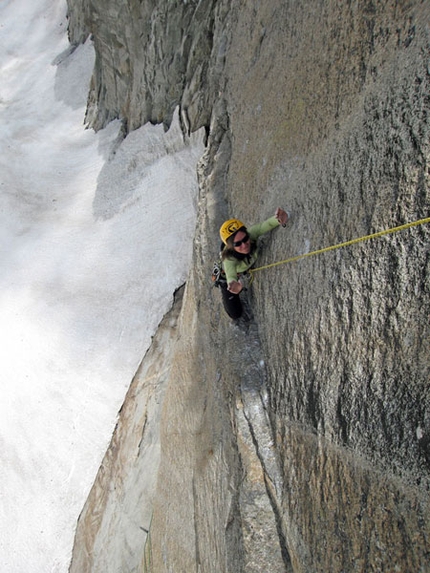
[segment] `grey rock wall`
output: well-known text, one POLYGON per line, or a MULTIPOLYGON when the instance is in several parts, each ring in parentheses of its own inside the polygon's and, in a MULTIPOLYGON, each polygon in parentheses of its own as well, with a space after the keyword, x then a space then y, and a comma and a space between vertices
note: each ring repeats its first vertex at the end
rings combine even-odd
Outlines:
POLYGON ((228 14, 229 3, 210 0, 173 0, 158 2, 151 0, 140 1, 68 0, 70 24, 69 37, 73 45, 92 35, 97 56, 89 97, 87 121, 94 129, 100 129, 113 119, 120 117, 125 121, 126 131, 130 131, 148 122, 170 126, 175 109, 180 105, 184 131, 195 130, 210 123, 212 102, 217 98, 219 77, 222 71, 227 40, 225 32, 214 44, 214 37, 218 30, 225 30, 223 24, 228 14))
POLYGON ((147 535, 151 525, 153 500, 155 492, 160 454, 160 422, 161 408, 171 367, 172 347, 175 343, 177 323, 182 304, 184 287, 177 291, 172 309, 164 318, 132 382, 119 415, 113 438, 97 475, 89 496, 80 516, 75 541, 70 571, 76 573, 93 571, 106 572, 123 572, 140 570, 147 535))
MULTIPOLYGON (((150 534, 135 553, 133 568, 99 568, 95 561, 72 571, 226 572, 424 572, 429 570, 430 482, 429 224, 258 272, 246 296, 254 317, 248 325, 235 325, 223 314, 218 291, 210 285, 211 264, 218 251, 218 228, 224 219, 234 214, 250 224, 271 215, 278 204, 292 211, 291 223, 264 238, 262 265, 430 216, 429 181, 430 8, 428 2, 284 2, 123 2, 69 2, 71 41, 81 41, 91 32, 98 52, 87 118, 96 130, 114 117, 123 117, 128 131, 147 121, 169 124, 174 108, 179 105, 185 133, 206 126, 207 149, 197 168, 200 192, 193 267, 185 290, 160 423, 161 451, 150 534)), ((106 536, 106 526, 84 547, 88 555, 100 550, 118 561, 121 550, 115 525, 106 536)), ((73 560, 78 564, 89 529, 87 521, 80 519, 73 560)), ((141 469, 137 466, 132 488, 137 488, 141 469)))

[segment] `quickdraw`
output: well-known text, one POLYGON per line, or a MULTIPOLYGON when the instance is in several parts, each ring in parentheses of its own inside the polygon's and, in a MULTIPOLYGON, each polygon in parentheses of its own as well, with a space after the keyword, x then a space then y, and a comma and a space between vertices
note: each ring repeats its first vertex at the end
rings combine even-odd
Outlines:
POLYGON ((226 278, 225 273, 222 267, 222 263, 221 260, 219 260, 214 262, 213 267, 212 274, 211 279, 212 277, 213 286, 219 288, 222 283, 226 283, 226 278))

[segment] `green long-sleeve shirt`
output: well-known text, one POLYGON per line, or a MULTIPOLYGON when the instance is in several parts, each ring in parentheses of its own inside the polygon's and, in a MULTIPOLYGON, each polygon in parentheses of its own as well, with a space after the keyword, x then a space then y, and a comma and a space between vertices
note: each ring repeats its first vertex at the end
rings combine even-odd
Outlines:
MULTIPOLYGON (((258 257, 258 247, 252 254, 244 260, 240 260, 235 258, 227 258, 223 260, 223 268, 226 275, 227 285, 232 281, 238 281, 238 273, 246 272, 256 261, 258 257)), ((279 226, 279 222, 275 216, 274 216, 261 223, 256 224, 247 229, 250 236, 251 241, 255 241, 262 235, 270 231, 279 226)))

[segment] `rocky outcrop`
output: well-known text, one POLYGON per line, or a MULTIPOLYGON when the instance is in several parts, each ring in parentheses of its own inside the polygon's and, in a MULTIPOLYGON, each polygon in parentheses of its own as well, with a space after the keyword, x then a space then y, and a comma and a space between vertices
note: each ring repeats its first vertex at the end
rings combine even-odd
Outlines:
POLYGON ((170 126, 175 109, 180 105, 184 131, 195 130, 210 123, 212 104, 218 98, 220 76, 225 58, 228 25, 224 22, 229 14, 229 3, 211 0, 195 1, 174 0, 167 2, 158 2, 153 0, 137 1, 69 0, 69 36, 72 44, 80 43, 91 33, 96 51, 96 61, 88 103, 87 120, 94 129, 100 129, 113 119, 120 118, 124 120, 127 131, 135 129, 148 122, 170 126), (216 45, 213 36, 219 34, 216 45))
MULTIPOLYGON (((250 223, 270 215, 278 204, 291 209, 290 225, 265 237, 262 265, 429 216, 429 95, 430 91, 429 38, 430 9, 427 3, 329 3, 315 0, 305 5, 275 0, 269 3, 179 2, 75 3, 69 0, 71 40, 78 41, 93 33, 97 56, 87 119, 97 130, 113 117, 123 117, 128 131, 147 121, 169 124, 175 106, 180 106, 184 132, 206 127, 207 149, 198 167, 200 193, 193 266, 186 287, 172 352, 161 421, 161 452, 149 538, 134 547, 134 562, 115 569, 125 544, 117 543, 118 527, 101 527, 89 537, 88 520, 80 519, 71 571, 227 572, 360 572, 427 571, 428 565, 430 458, 429 225, 419 227, 258 272, 247 296, 253 317, 249 324, 232 325, 221 309, 219 294, 210 284, 211 261, 217 256, 219 223, 233 214, 250 223), (103 566, 95 559, 82 566, 82 551, 90 555, 104 552, 103 566)), ((120 465, 111 465, 110 476, 101 490, 109 489, 121 473, 120 465)), ((143 469, 137 464, 131 487, 137 497, 143 469)))
POLYGON ((171 366, 172 348, 175 342, 178 317, 182 304, 184 287, 177 291, 172 309, 164 318, 131 384, 120 412, 112 441, 101 466, 87 501, 79 519, 79 525, 76 536, 74 554, 70 571, 80 573, 87 571, 138 571, 140 566, 146 539, 151 524, 153 503, 160 452, 160 419, 161 407, 171 366))

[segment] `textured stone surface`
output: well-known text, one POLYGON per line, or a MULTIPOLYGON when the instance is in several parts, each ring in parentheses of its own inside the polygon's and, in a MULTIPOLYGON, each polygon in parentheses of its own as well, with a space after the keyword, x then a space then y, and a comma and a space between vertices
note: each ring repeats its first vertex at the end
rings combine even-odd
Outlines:
MULTIPOLYGON (((180 104, 184 130, 207 127, 207 150, 198 167, 200 198, 193 268, 186 288, 161 420, 161 453, 146 569, 155 573, 323 572, 428 572, 430 523, 429 491, 430 479, 429 224, 257 273, 248 296, 254 317, 246 327, 233 325, 222 312, 218 290, 211 288, 209 274, 218 249, 218 227, 231 214, 251 223, 271 215, 278 204, 292 210, 290 225, 266 237, 261 263, 271 262, 429 216, 429 180, 430 8, 428 2, 330 2, 314 0, 302 6, 295 2, 134 2, 70 3, 72 39, 81 40, 91 31, 98 53, 88 118, 96 129, 113 117, 123 116, 129 130, 148 120, 168 125, 174 108, 180 104)), ((106 552, 117 532, 97 536, 97 542, 106 552)), ((81 552, 81 537, 74 550, 81 552)))
POLYGON ((170 125, 175 109, 181 105, 181 116, 185 131, 208 125, 210 121, 212 102, 218 95, 218 79, 223 67, 227 37, 223 34, 214 45, 215 30, 223 30, 222 23, 228 13, 228 3, 211 0, 170 0, 166 2, 117 0, 107 2, 103 0, 68 0, 70 22, 69 35, 71 43, 78 43, 91 34, 93 38, 97 56, 89 100, 87 120, 92 127, 99 129, 118 116, 126 121, 126 131, 132 130, 147 122, 164 124, 167 129, 170 125))
POLYGON ((183 297, 183 287, 177 291, 172 309, 163 319, 149 349, 132 382, 119 415, 118 422, 111 442, 79 520, 70 570, 71 573, 96 572, 122 572, 138 570, 143 558, 147 534, 150 528, 160 453, 160 421, 161 407, 171 366, 172 349, 176 336, 176 328, 183 297))

